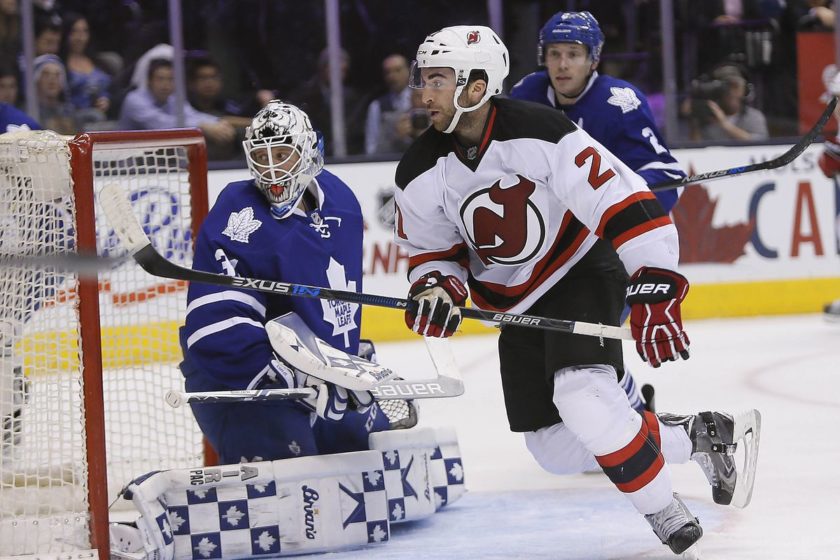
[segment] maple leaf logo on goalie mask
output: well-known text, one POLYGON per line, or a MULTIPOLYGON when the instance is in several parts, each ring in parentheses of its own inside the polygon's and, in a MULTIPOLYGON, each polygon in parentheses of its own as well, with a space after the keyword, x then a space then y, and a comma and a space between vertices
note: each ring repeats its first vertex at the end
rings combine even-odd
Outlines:
POLYGON ((480 42, 481 39, 479 31, 475 30, 474 31, 470 31, 467 35, 467 45, 475 44, 480 42))

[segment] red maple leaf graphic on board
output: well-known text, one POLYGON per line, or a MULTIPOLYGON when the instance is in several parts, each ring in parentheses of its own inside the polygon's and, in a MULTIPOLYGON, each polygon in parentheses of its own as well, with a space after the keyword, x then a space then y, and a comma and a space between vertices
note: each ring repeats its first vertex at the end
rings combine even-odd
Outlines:
POLYGON ((732 263, 745 253, 745 246, 749 241, 755 226, 754 221, 716 227, 711 224, 717 204, 717 199, 711 199, 707 190, 701 183, 685 189, 678 202, 672 211, 672 218, 679 232, 680 244, 680 264, 695 263, 732 263))

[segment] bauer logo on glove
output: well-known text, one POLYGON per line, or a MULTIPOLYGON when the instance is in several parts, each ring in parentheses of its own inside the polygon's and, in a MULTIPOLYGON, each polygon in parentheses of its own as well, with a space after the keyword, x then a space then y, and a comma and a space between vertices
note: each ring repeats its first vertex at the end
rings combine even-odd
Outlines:
POLYGON ((638 354, 653 367, 659 367, 664 361, 674 361, 681 357, 688 360, 689 338, 683 329, 680 306, 688 291, 689 285, 686 278, 674 271, 656 268, 642 267, 631 278, 627 290, 627 302, 630 306, 630 317, 631 329, 638 354))

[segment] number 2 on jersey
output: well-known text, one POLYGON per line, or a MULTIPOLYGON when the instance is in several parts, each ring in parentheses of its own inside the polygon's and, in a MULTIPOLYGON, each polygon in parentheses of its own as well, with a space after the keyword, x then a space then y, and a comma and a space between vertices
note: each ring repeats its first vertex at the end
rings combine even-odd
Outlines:
POLYGON ((594 147, 589 146, 576 155, 574 161, 577 167, 583 167, 587 160, 591 159, 588 180, 593 189, 597 189, 610 179, 615 176, 615 171, 609 167, 602 173, 600 173, 601 161, 601 156, 594 147))

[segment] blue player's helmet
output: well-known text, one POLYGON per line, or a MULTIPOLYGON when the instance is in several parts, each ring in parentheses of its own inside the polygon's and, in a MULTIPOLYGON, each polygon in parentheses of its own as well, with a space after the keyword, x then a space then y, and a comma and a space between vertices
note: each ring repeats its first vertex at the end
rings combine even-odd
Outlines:
POLYGON ((277 100, 272 100, 256 114, 246 131, 243 143, 247 164, 257 186, 272 205, 272 213, 279 218, 284 218, 292 212, 311 181, 324 168, 322 143, 308 116, 296 106, 277 100), (273 149, 281 146, 290 148, 281 160, 275 160, 273 149), (296 157, 297 161, 289 164, 296 157))
POLYGON ((553 15, 540 30, 537 50, 538 64, 545 65, 545 46, 554 43, 577 43, 587 47, 591 58, 595 63, 599 60, 604 41, 604 36, 597 21, 591 13, 587 11, 580 12, 559 12, 553 15))

